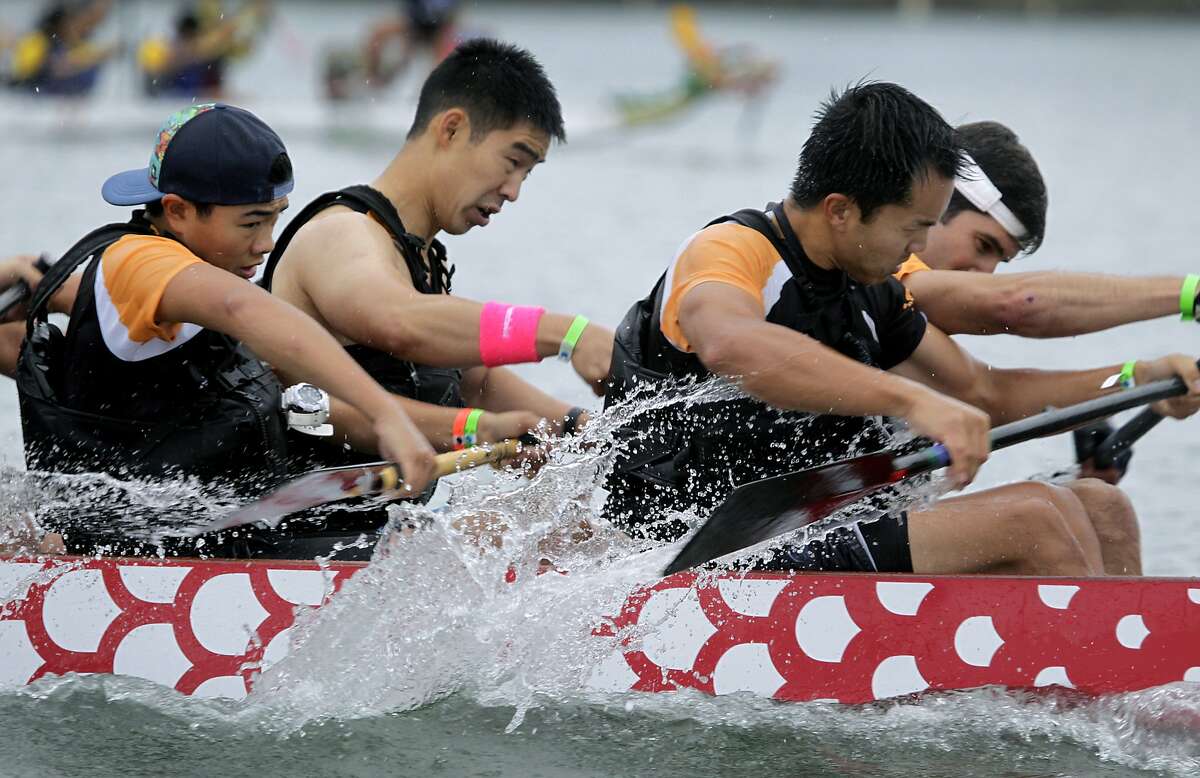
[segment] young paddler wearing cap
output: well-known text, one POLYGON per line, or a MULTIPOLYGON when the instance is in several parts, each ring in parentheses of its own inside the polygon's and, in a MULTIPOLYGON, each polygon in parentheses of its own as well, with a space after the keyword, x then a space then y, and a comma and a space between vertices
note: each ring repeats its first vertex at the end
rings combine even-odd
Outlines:
MULTIPOLYGON (((1179 314, 1184 321, 1194 321, 1197 275, 1145 277, 1052 271, 994 274, 999 265, 1038 250, 1044 238, 1048 198, 1044 180, 1032 155, 1011 129, 992 120, 957 127, 970 161, 955 181, 955 191, 944 214, 929 232, 925 248, 906 262, 897 274, 932 324, 951 334, 1007 334, 1043 338, 1070 336, 1098 331, 1128 323, 1179 314)), ((1088 514, 1101 541, 1106 572, 1137 575, 1141 570, 1140 536, 1133 508, 1122 495, 1094 478, 1083 478, 1067 484, 1088 508, 1088 514)), ((1097 474, 1114 484, 1121 475, 1112 470, 1097 474)))
POLYGON ((266 487, 283 472, 286 425, 280 412, 280 385, 262 361, 321 386, 368 417, 383 456, 399 462, 412 489, 421 490, 430 479, 433 453, 397 402, 362 370, 322 327, 300 311, 248 281, 273 245, 272 231, 293 187, 292 167, 281 139, 257 117, 232 105, 193 105, 171 116, 159 131, 148 167, 117 174, 103 184, 103 199, 118 206, 146 205, 127 224, 113 225, 84 239, 58 263, 86 265, 67 334, 58 343, 45 324, 35 328, 22 353, 18 376, 29 468, 154 476, 175 473, 236 482, 250 490, 266 487))
MULTIPOLYGON (((540 65, 527 51, 483 38, 461 45, 434 69, 423 86, 412 126, 400 152, 371 184, 326 193, 301 211, 282 234, 264 270, 263 285, 319 320, 374 377, 406 401, 406 409, 436 447, 446 449, 518 436, 545 417, 554 432, 571 432, 581 421, 582 411, 552 397, 503 367, 558 355, 598 392, 608 374, 613 333, 582 316, 547 312, 542 307, 494 301, 481 303, 450 293, 451 270, 439 234, 459 235, 488 225, 505 204, 516 201, 527 176, 546 156, 553 139, 564 139, 563 121, 555 90, 540 65)), ((353 410, 332 404, 334 443, 349 442, 367 458, 374 457, 371 435, 363 435, 353 410)), ((342 446, 315 449, 313 456, 330 465, 342 462, 342 446)))

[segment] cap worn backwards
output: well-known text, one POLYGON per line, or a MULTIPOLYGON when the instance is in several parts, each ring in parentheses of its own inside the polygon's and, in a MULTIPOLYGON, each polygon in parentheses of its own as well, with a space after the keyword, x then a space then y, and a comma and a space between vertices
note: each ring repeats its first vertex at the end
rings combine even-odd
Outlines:
POLYGON ((286 181, 272 183, 272 170, 280 156, 287 153, 282 141, 272 129, 248 111, 220 103, 190 105, 169 117, 158 132, 148 167, 123 172, 110 177, 102 187, 102 198, 114 205, 138 205, 157 201, 167 194, 175 194, 193 202, 217 205, 239 205, 270 202, 289 193, 295 184, 289 174, 286 181))

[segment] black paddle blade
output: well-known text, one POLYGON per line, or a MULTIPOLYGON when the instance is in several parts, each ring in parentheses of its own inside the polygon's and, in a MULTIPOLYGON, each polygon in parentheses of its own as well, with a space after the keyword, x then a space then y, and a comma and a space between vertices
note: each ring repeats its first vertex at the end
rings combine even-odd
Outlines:
POLYGON ((898 479, 891 452, 882 452, 764 479, 738 486, 713 513, 664 571, 668 575, 702 564, 820 520, 842 507, 898 479))

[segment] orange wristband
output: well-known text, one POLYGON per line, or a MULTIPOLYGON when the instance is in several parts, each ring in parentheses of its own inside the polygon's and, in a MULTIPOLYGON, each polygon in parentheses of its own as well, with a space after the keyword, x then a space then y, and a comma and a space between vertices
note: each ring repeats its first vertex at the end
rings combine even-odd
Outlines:
POLYGON ((476 446, 477 441, 477 428, 479 419, 483 413, 483 409, 473 408, 462 408, 456 416, 453 425, 452 431, 454 442, 454 451, 476 446))

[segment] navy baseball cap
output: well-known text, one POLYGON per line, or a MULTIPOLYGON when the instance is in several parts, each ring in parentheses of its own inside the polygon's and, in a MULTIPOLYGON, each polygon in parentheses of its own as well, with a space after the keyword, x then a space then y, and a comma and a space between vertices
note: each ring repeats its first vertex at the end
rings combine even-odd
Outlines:
POLYGON ((295 185, 288 167, 287 181, 271 183, 272 171, 279 157, 287 153, 282 141, 272 129, 247 110, 219 103, 190 105, 169 117, 160 130, 148 167, 119 173, 109 178, 102 187, 102 196, 110 204, 124 206, 145 204, 159 200, 166 194, 175 194, 193 202, 218 205, 240 205, 271 202, 291 192, 295 185))

